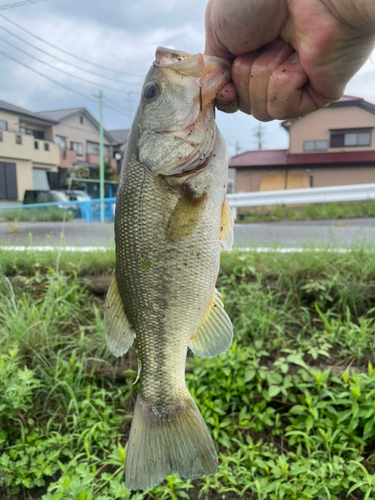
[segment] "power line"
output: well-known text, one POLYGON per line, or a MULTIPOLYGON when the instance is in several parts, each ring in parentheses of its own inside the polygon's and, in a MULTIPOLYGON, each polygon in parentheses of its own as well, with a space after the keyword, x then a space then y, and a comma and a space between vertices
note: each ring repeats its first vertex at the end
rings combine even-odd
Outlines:
MULTIPOLYGON (((129 117, 130 120, 130 122, 134 115, 134 113, 131 113, 130 110, 126 111, 125 112, 124 108, 118 106, 118 104, 114 102, 110 99, 107 97, 106 96, 106 101, 108 102, 112 105, 119 108, 120 110, 124 112, 125 115, 129 117)), ((133 94, 133 92, 130 93, 133 94)))
POLYGON ((24 6, 25 5, 37 3, 46 0, 25 0, 25 1, 13 3, 14 4, 5 4, 7 5, 0 6, 0 10, 4 10, 9 9, 16 7, 24 6))
MULTIPOLYGON (((143 78, 143 76, 139 75, 132 74, 118 70, 112 69, 93 62, 87 61, 87 60, 69 52, 49 42, 38 36, 1 14, 0 16, 17 27, 36 39, 50 46, 59 51, 64 53, 69 56, 86 63, 106 70, 121 74, 128 76, 131 76, 139 78, 143 78)), ((40 1, 46 1, 44 0, 37 0, 40 1)))
POLYGON ((92 85, 100 86, 101 88, 112 91, 121 93, 128 94, 128 91, 117 89, 100 84, 86 79, 74 74, 72 74, 62 69, 56 67, 32 55, 3 38, 0 36, 0 40, 4 42, 28 56, 37 61, 53 69, 71 77, 92 85))
MULTIPOLYGON (((11 56, 0 50, 0 54, 1 54, 11 60, 21 65, 46 79, 67 90, 80 96, 93 102, 97 103, 96 99, 92 98, 61 83, 57 81, 52 78, 47 76, 31 67, 16 59, 11 56)), ((123 115, 123 112, 111 107, 112 106, 105 105, 106 108, 111 110, 122 115, 123 115)))
POLYGON ((118 83, 122 83, 134 86, 139 87, 139 84, 133 82, 123 81, 119 81, 118 79, 107 76, 103 76, 89 70, 80 67, 72 63, 65 61, 62 59, 49 53, 30 43, 6 28, 0 25, 0 28, 21 41, 26 44, 44 54, 56 60, 72 67, 81 71, 103 79, 114 81, 118 83))

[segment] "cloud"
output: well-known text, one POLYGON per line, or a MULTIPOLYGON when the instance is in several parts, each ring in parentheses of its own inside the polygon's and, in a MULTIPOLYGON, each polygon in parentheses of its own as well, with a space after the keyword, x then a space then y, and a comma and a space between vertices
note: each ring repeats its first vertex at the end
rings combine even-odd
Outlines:
MULTIPOLYGON (((0 23, 29 42, 59 57, 103 75, 113 77, 118 81, 105 81, 79 71, 54 60, 0 30, 0 35, 33 55, 69 72, 83 77, 93 82, 91 86, 48 68, 0 41, 0 49, 35 69, 88 96, 100 90, 100 83, 134 92, 131 96, 104 91, 111 101, 127 110, 130 102, 132 111, 136 108, 142 81, 154 58, 155 49, 159 45, 169 46, 194 53, 204 50, 204 14, 206 1, 192 0, 185 2, 178 0, 111 0, 107 2, 97 2, 90 0, 66 0, 59 2, 49 0, 41 3, 2 12, 9 18, 57 46, 95 63, 141 76, 136 78, 109 72, 80 62, 36 40, 0 17, 0 23), (128 82, 137 83, 136 87, 128 82)), ((84 106, 98 119, 98 105, 59 87, 0 55, 1 72, 0 89, 0 99, 34 110, 43 110, 84 106)), ((257 147, 252 132, 257 123, 253 118, 240 113, 228 116, 218 112, 218 122, 228 142, 231 153, 235 152, 237 142, 240 149, 249 149, 257 147)), ((363 97, 375 104, 375 65, 370 59, 348 85, 347 93, 363 97)), ((287 147, 288 136, 278 122, 265 123, 265 148, 287 147)), ((106 128, 120 128, 130 125, 126 114, 118 114, 107 109, 104 114, 106 128)))

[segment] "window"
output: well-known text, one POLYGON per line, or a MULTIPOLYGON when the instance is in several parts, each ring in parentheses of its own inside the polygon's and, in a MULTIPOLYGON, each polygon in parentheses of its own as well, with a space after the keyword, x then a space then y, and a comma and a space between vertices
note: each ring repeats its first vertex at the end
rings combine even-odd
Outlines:
POLYGON ((22 144, 22 136, 20 135, 16 135, 16 144, 22 144))
MULTIPOLYGON (((98 143, 87 141, 87 154, 99 156, 100 154, 100 147, 99 143, 98 143)), ((104 157, 106 158, 110 158, 111 156, 111 151, 110 146, 106 145, 104 145, 103 149, 104 157)))
POLYGON ((7 128, 7 121, 3 120, 0 119, 0 130, 5 130, 6 132, 7 128))
POLYGON ((81 143, 75 142, 71 142, 71 150, 72 150, 76 152, 78 156, 82 156, 83 154, 83 144, 81 143))
POLYGON ((87 141, 87 154, 93 155, 97 155, 97 157, 100 153, 100 148, 98 143, 87 141))
POLYGON ((30 129, 28 129, 24 127, 20 127, 20 133, 23 134, 29 135, 33 135, 33 131, 30 129))
POLYGON ((230 179, 228 179, 227 189, 227 193, 230 194, 235 192, 235 189, 234 180, 230 179))
POLYGON ((64 137, 60 136, 55 136, 54 141, 55 143, 59 145, 60 149, 61 149, 65 150, 67 145, 66 144, 66 139, 64 137))
POLYGON ((36 140, 34 143, 34 147, 37 151, 39 148, 39 144, 36 140))
POLYGON ((34 137, 36 139, 44 140, 44 131, 35 130, 23 127, 20 127, 20 133, 23 134, 30 135, 34 137))
POLYGON ((44 131, 42 131, 34 130, 33 133, 35 139, 37 139, 44 140, 45 136, 44 138, 44 131))
POLYGON ((328 146, 328 141, 324 140, 318 140, 316 141, 304 141, 303 146, 304 151, 320 151, 327 150, 328 146))
POLYGON ((0 141, 4 140, 3 139, 3 135, 1 131, 0 132, 0 141))
POLYGON ((371 133, 369 132, 365 132, 367 133, 358 133, 357 136, 357 145, 360 146, 369 146, 371 143, 371 133))
POLYGON ((80 116, 80 124, 83 124, 84 122, 83 116, 80 116))
POLYGON ((330 147, 334 148, 339 147, 348 147, 369 146, 371 143, 371 132, 366 131, 364 132, 358 132, 336 133, 332 133, 331 136, 330 147))
POLYGON ((45 151, 49 151, 49 144, 48 143, 44 143, 44 149, 45 151))
POLYGON ((318 150, 327 150, 328 146, 328 141, 324 140, 322 141, 315 141, 315 149, 318 150))

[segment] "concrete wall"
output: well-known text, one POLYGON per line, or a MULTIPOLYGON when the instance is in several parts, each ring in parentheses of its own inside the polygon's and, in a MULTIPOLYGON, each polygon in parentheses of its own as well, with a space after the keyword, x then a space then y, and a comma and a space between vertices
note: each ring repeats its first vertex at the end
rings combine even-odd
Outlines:
POLYGON ((16 165, 17 185, 18 197, 18 201, 23 201, 24 195, 25 190, 33 189, 33 170, 31 161, 23 160, 17 160, 16 165))
POLYGON ((263 180, 263 185, 268 184, 265 181, 268 176, 274 176, 275 181, 280 176, 285 180, 284 187, 276 187, 275 183, 275 189, 284 189, 286 183, 287 188, 290 189, 301 187, 307 187, 307 185, 302 186, 301 183, 307 184, 307 176, 309 181, 312 177, 312 187, 319 187, 356 184, 375 183, 375 164, 370 166, 361 166, 357 167, 338 165, 334 167, 328 165, 324 165, 308 169, 304 167, 297 167, 266 169, 268 168, 256 169, 238 168, 236 174, 236 193, 259 191, 263 180))
POLYGON ((35 163, 48 168, 57 168, 60 156, 58 147, 55 143, 48 141, 34 139, 33 136, 7 131, 2 131, 3 140, 0 143, 0 156, 16 160, 29 160, 35 163), (21 144, 16 144, 16 137, 21 136, 21 144), (34 142, 38 143, 39 148, 35 149, 34 142), (48 144, 49 150, 45 150, 44 144, 48 144))
POLYGON ((5 120, 7 123, 8 130, 18 132, 19 130, 19 121, 18 116, 8 112, 0 110, 0 120, 5 120))
POLYGON ((328 140, 328 152, 366 151, 375 149, 375 131, 371 130, 371 145, 367 146, 336 148, 330 148, 330 129, 354 129, 368 127, 375 127, 375 115, 356 106, 350 106, 346 107, 336 107, 323 109, 315 112, 294 122, 289 129, 290 137, 290 146, 289 150, 291 154, 307 153, 303 149, 303 141, 328 140))

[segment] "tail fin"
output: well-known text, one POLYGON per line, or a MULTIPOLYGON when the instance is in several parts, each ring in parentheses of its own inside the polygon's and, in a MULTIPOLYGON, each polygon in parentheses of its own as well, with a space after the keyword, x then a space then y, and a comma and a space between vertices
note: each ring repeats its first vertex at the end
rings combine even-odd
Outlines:
POLYGON ((166 476, 174 472, 185 478, 193 479, 215 474, 217 470, 217 456, 211 436, 197 406, 188 392, 188 398, 176 413, 161 417, 139 396, 137 398, 130 435, 127 453, 125 475, 125 486, 130 490, 145 489, 153 487, 161 483, 166 476))

